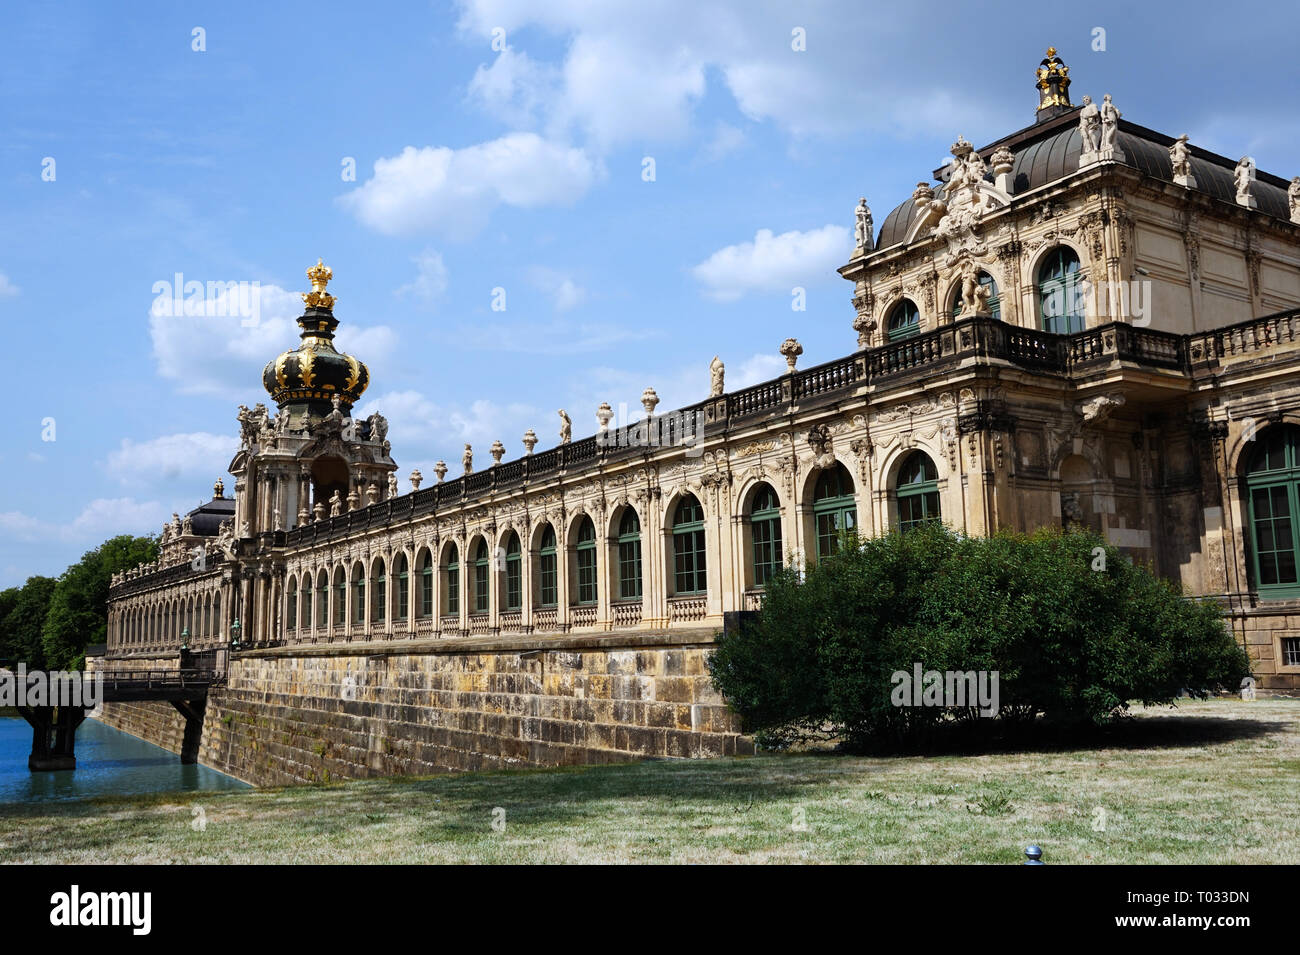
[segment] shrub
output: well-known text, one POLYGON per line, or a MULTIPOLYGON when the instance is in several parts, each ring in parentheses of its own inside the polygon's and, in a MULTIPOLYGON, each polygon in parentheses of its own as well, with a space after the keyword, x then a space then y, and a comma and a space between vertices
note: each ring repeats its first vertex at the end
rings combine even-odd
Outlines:
POLYGON ((1148 705, 1172 702, 1184 689, 1202 698, 1213 690, 1236 687, 1249 670, 1248 658, 1229 633, 1216 603, 1185 599, 1174 585, 1137 566, 1088 530, 1045 530, 1028 535, 1004 532, 988 538, 969 538, 933 525, 871 539, 846 538, 838 553, 808 568, 804 580, 791 568, 769 581, 763 611, 739 630, 721 637, 709 664, 715 685, 765 746, 834 735, 853 747, 922 742, 940 725, 974 719, 975 708, 895 706, 891 700, 895 671, 985 671, 998 673, 999 721, 1020 723, 1037 717, 1065 726, 1102 723, 1125 711, 1131 700, 1148 705))

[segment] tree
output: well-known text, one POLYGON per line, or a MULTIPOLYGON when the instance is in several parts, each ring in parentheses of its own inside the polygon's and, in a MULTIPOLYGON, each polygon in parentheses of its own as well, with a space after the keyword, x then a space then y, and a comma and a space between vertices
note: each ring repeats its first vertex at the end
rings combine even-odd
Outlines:
POLYGON ((1071 726, 1102 723, 1124 712, 1131 700, 1150 705, 1172 702, 1185 689, 1200 697, 1218 689, 1235 689, 1250 669, 1246 653, 1233 639, 1215 602, 1184 599, 1176 586, 1137 566, 1088 530, 1047 530, 1028 535, 1005 532, 986 538, 964 537, 934 524, 869 540, 846 539, 839 551, 808 569, 804 582, 791 569, 769 582, 764 607, 756 622, 721 638, 709 664, 715 683, 749 729, 775 744, 831 734, 855 746, 919 742, 940 727, 976 716, 976 707, 901 705, 894 693, 899 672, 997 673, 1000 723, 1038 719, 1071 726))
POLYGON ((21 589, 5 591, 5 595, 14 594, 12 601, 5 601, 8 605, 8 611, 0 622, 0 657, 14 663, 25 662, 30 669, 43 668, 46 664, 42 640, 42 631, 56 581, 53 577, 31 576, 21 589))
POLYGON ((140 563, 154 561, 159 550, 154 538, 121 535, 84 554, 79 562, 70 566, 60 577, 52 593, 42 631, 42 645, 48 666, 55 669, 76 669, 83 667, 85 647, 106 641, 108 593, 112 575, 140 563))

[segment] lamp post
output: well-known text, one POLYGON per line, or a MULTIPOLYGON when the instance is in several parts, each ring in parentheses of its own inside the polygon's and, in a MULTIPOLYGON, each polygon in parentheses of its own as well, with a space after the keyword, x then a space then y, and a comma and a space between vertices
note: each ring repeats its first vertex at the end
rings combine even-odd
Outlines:
POLYGON ((232 637, 230 646, 232 651, 240 649, 240 641, 239 639, 241 626, 237 617, 231 625, 231 631, 232 637))

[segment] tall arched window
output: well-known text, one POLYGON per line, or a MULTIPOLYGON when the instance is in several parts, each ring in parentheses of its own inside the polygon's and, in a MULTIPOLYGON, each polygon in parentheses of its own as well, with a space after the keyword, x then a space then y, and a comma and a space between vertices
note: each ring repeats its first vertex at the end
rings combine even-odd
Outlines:
POLYGON ((892 342, 920 335, 920 316, 918 307, 909 299, 902 299, 890 312, 886 324, 887 341, 892 342))
POLYGON ((705 538, 702 508, 697 498, 689 494, 681 499, 675 510, 672 529, 675 570, 675 594, 692 594, 705 593, 707 589, 705 538))
POLYGON ((837 463, 820 475, 815 486, 813 508, 816 527, 817 551, 819 559, 832 554, 838 549, 841 532, 853 531, 856 527, 856 504, 852 479, 843 465, 837 463))
POLYGON ((214 595, 213 604, 213 633, 220 635, 222 625, 221 620, 221 598, 219 593, 214 595))
POLYGON ((1256 586, 1261 595, 1275 597, 1300 596, 1300 581, 1297 574, 1297 555, 1300 545, 1297 517, 1300 513, 1300 429, 1289 425, 1267 429, 1258 437, 1258 444, 1248 464, 1246 474, 1250 527, 1252 534, 1252 567, 1256 586))
POLYGON ((334 625, 342 627, 346 621, 346 586, 343 568, 337 567, 334 573, 334 625))
POLYGON ((577 604, 593 604, 597 601, 596 534, 594 524, 590 517, 584 517, 579 528, 576 546, 577 588, 577 604))
POLYGON ((454 543, 449 545, 446 574, 447 580, 447 606, 446 611, 448 615, 459 615, 459 575, 458 548, 454 543))
POLYGON ((474 554, 474 609, 476 613, 485 613, 489 611, 489 583, 491 562, 486 541, 480 538, 474 554))
POLYGON ((639 519, 635 510, 629 506, 624 512, 620 521, 618 537, 619 593, 621 599, 641 599, 643 594, 642 589, 642 556, 639 519))
POLYGON ((767 484, 762 484, 756 489, 752 501, 750 519, 754 586, 764 586, 769 579, 781 570, 783 565, 781 523, 781 517, 778 498, 773 488, 767 484))
POLYGON ((373 589, 371 599, 371 622, 382 624, 386 621, 387 583, 385 575, 386 568, 384 559, 378 558, 373 566, 372 577, 373 589))
POLYGON ((419 616, 426 619, 433 614, 433 588, 434 578, 432 558, 430 551, 425 550, 421 559, 420 572, 421 583, 419 616))
POLYGON ((328 627, 329 623, 328 602, 328 579, 325 569, 320 569, 316 578, 316 597, 315 601, 316 609, 316 625, 320 628, 328 627))
POLYGON ((407 621, 409 612, 410 586, 408 562, 405 553, 399 553, 395 561, 395 574, 397 581, 396 605, 394 609, 393 617, 395 621, 407 621))
POLYGON ((301 588, 303 607, 303 616, 302 625, 304 629, 312 629, 313 625, 313 582, 309 573, 303 577, 301 588))
POLYGON ((522 606, 522 560, 521 547, 518 535, 511 531, 506 547, 505 570, 505 610, 510 611, 520 610, 522 606))
POLYGON ((552 527, 548 524, 542 534, 539 555, 539 603, 541 607, 555 607, 558 603, 558 561, 556 536, 552 527))
POLYGON ((1054 333, 1067 334, 1082 331, 1085 327, 1085 306, 1079 257, 1071 248, 1059 246, 1049 252, 1039 268, 1038 275, 1039 308, 1043 330, 1054 333))
POLYGON ((353 572, 353 609, 352 622, 356 625, 362 625, 365 621, 365 593, 366 589, 365 570, 359 562, 354 565, 353 572))
MULTIPOLYGON (((993 319, 1001 320, 999 290, 996 282, 990 274, 981 270, 978 274, 978 283, 989 291, 989 296, 985 304, 993 319)), ((953 301, 951 312, 954 319, 962 313, 963 303, 960 282, 953 301)))
POLYGON ((937 471, 931 458, 923 452, 914 451, 903 462, 900 468, 896 487, 898 506, 898 525, 900 530, 905 532, 925 521, 937 521, 941 519, 940 503, 937 485, 937 471))
POLYGON ((297 594, 298 588, 296 577, 291 577, 288 584, 288 599, 287 620, 286 624, 287 630, 291 632, 296 629, 296 625, 298 608, 298 598, 297 594))

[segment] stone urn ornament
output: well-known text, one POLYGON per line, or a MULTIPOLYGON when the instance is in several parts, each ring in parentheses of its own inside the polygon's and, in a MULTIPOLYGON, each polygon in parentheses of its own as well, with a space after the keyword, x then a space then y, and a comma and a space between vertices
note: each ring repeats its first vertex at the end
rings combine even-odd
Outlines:
POLYGON ((410 473, 409 478, 413 491, 418 490, 422 482, 423 478, 421 471, 418 469, 413 469, 410 473))
POLYGON ((796 363, 799 356, 803 353, 803 349, 800 343, 794 338, 787 338, 781 345, 779 349, 780 354, 785 357, 788 367, 787 374, 792 373, 796 370, 796 363))
POLYGON ((506 449, 502 442, 499 439, 494 441, 489 450, 493 460, 494 467, 500 464, 506 449))
POLYGON ((647 417, 652 417, 654 413, 656 406, 660 403, 660 399, 653 387, 647 387, 643 392, 640 399, 647 417))
POLYGON ((437 483, 442 483, 448 470, 446 462, 442 460, 438 460, 435 464, 434 470, 437 478, 437 483))
POLYGON ((531 456, 534 452, 535 447, 539 440, 533 428, 529 428, 522 437, 522 441, 526 449, 526 455, 531 456))
POLYGON ((602 402, 596 411, 596 415, 600 428, 602 432, 607 431, 610 422, 614 416, 614 412, 608 402, 602 402))

